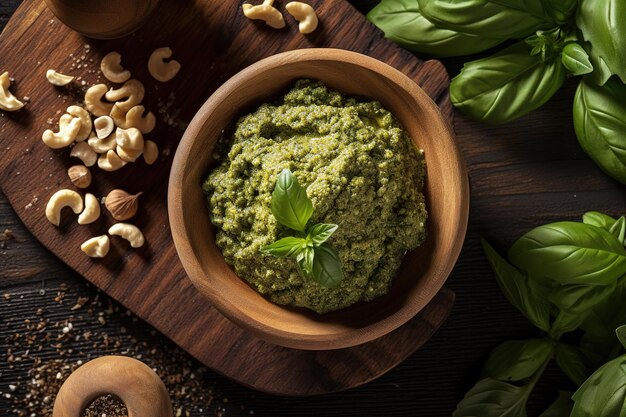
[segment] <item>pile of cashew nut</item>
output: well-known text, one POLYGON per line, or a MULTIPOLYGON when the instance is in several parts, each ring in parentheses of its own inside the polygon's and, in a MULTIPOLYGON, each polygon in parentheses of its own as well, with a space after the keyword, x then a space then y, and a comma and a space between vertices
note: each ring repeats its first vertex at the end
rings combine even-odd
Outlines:
MULTIPOLYGON (((160 151, 154 141, 144 139, 144 135, 153 131, 156 124, 156 116, 141 105, 145 92, 142 82, 131 78, 131 72, 123 68, 121 54, 112 52, 103 57, 100 66, 101 72, 108 81, 122 85, 116 88, 110 88, 104 83, 93 85, 86 90, 83 106, 71 104, 60 118, 58 131, 46 130, 42 135, 43 143, 54 150, 72 146, 70 156, 80 159, 84 165, 74 165, 68 171, 69 180, 78 188, 88 188, 91 184, 91 174, 88 167, 97 166, 104 171, 114 171, 134 162, 142 155, 146 164, 151 165, 156 162, 160 151)), ((94 223, 101 215, 100 202, 94 194, 86 193, 84 197, 71 189, 63 189, 54 193, 49 200, 45 212, 47 219, 57 227, 61 221, 61 213, 64 207, 70 207, 78 217, 78 223, 84 225, 94 223)), ((108 235, 121 237, 129 242, 132 249, 143 246, 145 239, 140 229, 129 223, 116 223, 108 229, 109 233, 86 240, 80 249, 90 257, 105 257, 109 251, 110 240, 108 235)), ((172 52, 170 48, 157 48, 151 55, 148 64, 149 73, 159 82, 167 82, 177 74, 181 67, 177 61, 171 60, 172 52)), ((17 110, 23 105, 8 91, 9 81, 8 74, 4 73, 0 78, 0 108, 17 110)), ((50 69, 45 76, 51 84, 61 87, 70 84, 75 78, 50 69)))
MULTIPOLYGON (((273 6, 274 0, 265 0, 260 5, 253 5, 246 3, 242 5, 243 13, 248 19, 255 20, 262 20, 269 26, 276 29, 284 28, 286 24, 282 14, 278 9, 273 6)), ((316 12, 309 4, 297 1, 293 1, 286 4, 285 8, 290 15, 299 23, 299 31, 303 34, 309 34, 316 30, 319 22, 316 12)))

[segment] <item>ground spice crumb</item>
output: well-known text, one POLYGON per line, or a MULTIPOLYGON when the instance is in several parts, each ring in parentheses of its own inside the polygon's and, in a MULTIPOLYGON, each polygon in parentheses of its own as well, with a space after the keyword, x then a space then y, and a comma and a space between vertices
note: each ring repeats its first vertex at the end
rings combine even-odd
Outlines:
POLYGON ((79 297, 76 302, 76 303, 71 309, 71 311, 75 311, 80 309, 89 301, 89 297, 79 297))
POLYGON ((0 241, 5 241, 12 240, 14 239, 14 235, 11 229, 5 229, 2 235, 0 235, 0 241))
POLYGON ((124 404, 117 398, 111 395, 106 395, 97 398, 86 408, 81 417, 128 417, 128 412, 124 404))
MULTIPOLYGON (((65 285, 46 283, 48 301, 42 299, 38 288, 24 295, 24 300, 11 301, 20 315, 0 318, 4 326, 11 329, 10 334, 0 341, 0 362, 5 363, 0 374, 0 394, 4 398, 0 403, 0 414, 15 417, 50 416, 56 395, 62 384, 79 366, 94 358, 106 355, 122 355, 132 357, 142 361, 155 370, 166 386, 171 399, 175 415, 186 416, 210 416, 224 415, 226 405, 231 404, 212 388, 213 373, 171 343, 154 338, 155 331, 106 297, 96 294, 90 297, 65 285), (77 300, 76 304, 83 304, 83 308, 74 310, 71 304, 50 302, 64 297, 77 300), (99 326, 102 320, 109 325, 103 327, 99 326)), ((115 402, 105 400, 93 404, 84 412, 83 417, 127 417, 126 412, 115 413, 115 402)), ((4 298, 11 298, 11 294, 5 293, 4 298)))

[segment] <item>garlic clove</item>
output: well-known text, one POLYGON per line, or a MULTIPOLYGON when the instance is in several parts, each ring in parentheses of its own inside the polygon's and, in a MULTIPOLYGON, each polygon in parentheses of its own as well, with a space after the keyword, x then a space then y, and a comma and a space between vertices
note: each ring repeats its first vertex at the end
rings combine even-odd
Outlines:
POLYGON ((71 182, 78 188, 86 188, 90 186, 92 178, 90 171, 86 166, 82 165, 73 165, 68 170, 68 175, 71 182))
POLYGON ((136 213, 138 209, 138 198, 142 193, 140 193, 133 195, 121 189, 114 189, 105 197, 105 206, 113 218, 119 221, 127 220, 133 217, 136 213))

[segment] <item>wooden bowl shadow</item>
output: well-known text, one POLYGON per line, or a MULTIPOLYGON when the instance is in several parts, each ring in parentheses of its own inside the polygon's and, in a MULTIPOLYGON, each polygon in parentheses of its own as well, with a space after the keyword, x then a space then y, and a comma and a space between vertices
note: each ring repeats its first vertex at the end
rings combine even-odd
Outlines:
POLYGON ((258 62, 234 76, 212 95, 189 125, 175 155, 168 190, 168 209, 172 233, 178 254, 190 279, 218 310, 231 320, 269 342, 293 348, 318 350, 343 348, 365 343, 391 332, 416 315, 436 294, 443 285, 456 261, 463 242, 467 225, 469 201, 469 187, 465 167, 449 127, 430 98, 412 81, 396 70, 379 61, 353 52, 329 49, 309 49, 282 53, 258 62), (427 178, 424 191, 427 199, 429 236, 424 245, 406 255, 400 271, 387 295, 368 303, 360 303, 337 312, 321 315, 302 309, 288 308, 271 303, 234 274, 215 245, 213 227, 210 222, 204 196, 200 186, 208 171, 213 147, 224 129, 246 109, 255 104, 273 99, 299 78, 319 79, 328 86, 348 95, 365 96, 378 100, 398 118, 419 148, 424 149, 427 167, 427 178))

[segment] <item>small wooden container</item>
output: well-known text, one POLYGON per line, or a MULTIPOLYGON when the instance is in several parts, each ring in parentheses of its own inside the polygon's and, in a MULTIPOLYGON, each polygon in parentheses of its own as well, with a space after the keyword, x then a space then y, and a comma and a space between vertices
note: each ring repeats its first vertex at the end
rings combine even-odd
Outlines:
POLYGON ((157 4, 159 0, 45 0, 46 4, 59 20, 72 29, 88 37, 98 39, 111 39, 123 37, 133 32, 143 25, 157 4))
POLYGON ((121 356, 104 356, 87 362, 72 373, 64 383, 58 393, 54 403, 52 417, 81 417, 88 406, 98 397, 110 394, 118 398, 123 402, 127 409, 129 417, 173 417, 173 411, 170 399, 164 383, 154 371, 145 364, 133 358, 121 356))
POLYGON ((278 54, 255 63, 234 76, 213 94, 197 113, 185 132, 176 152, 170 176, 168 194, 168 212, 173 239, 181 262, 193 283, 221 313, 256 336, 271 343, 297 349, 314 350, 340 349, 366 343, 392 332, 420 312, 440 290, 454 266, 463 244, 468 220, 469 190, 467 172, 452 131, 431 99, 410 79, 395 69, 376 59, 353 52, 336 49, 303 49, 278 54), (213 147, 225 128, 245 111, 273 98, 300 78, 318 79, 344 94, 363 96, 378 100, 395 115, 419 147, 425 150, 427 177, 424 189, 429 216, 427 242, 405 256, 403 265, 388 294, 368 303, 358 303, 345 309, 321 315, 309 311, 274 304, 259 294, 229 268, 214 240, 215 230, 209 219, 209 215, 201 185, 212 162, 213 147))

